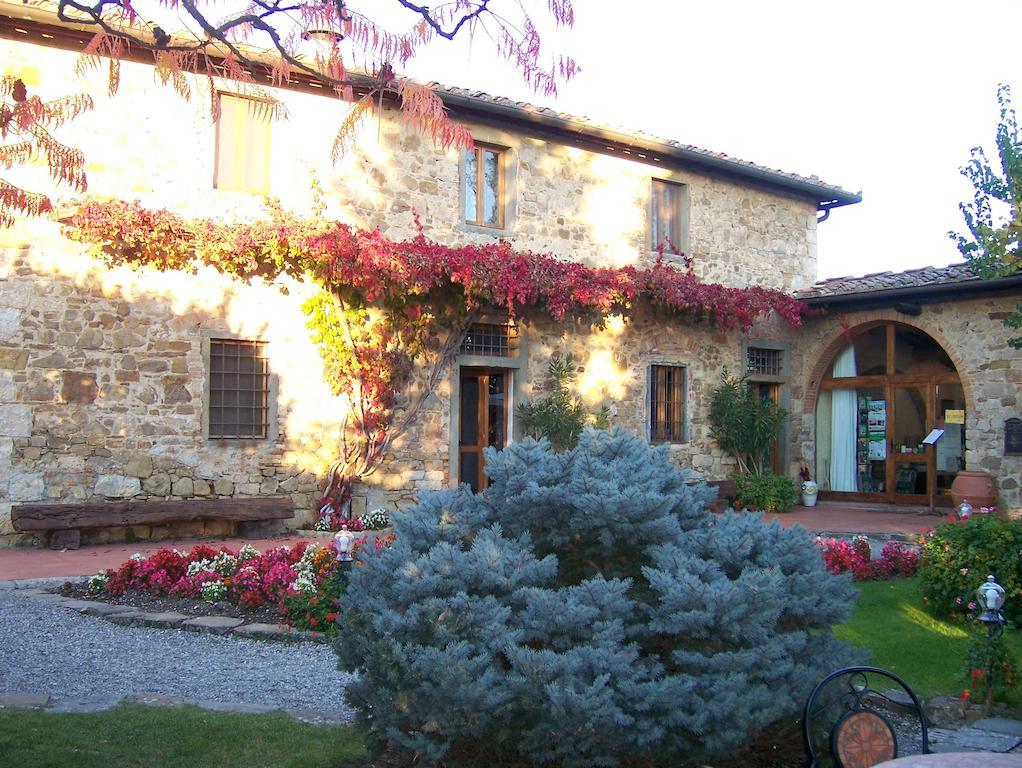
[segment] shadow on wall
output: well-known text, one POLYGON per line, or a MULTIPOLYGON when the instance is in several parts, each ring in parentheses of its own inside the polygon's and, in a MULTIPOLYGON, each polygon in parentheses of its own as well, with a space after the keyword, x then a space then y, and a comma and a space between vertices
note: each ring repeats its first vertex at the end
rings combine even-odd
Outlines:
POLYGON ((0 533, 8 528, 11 503, 141 497, 242 496, 290 493, 299 510, 310 508, 318 498, 325 469, 334 458, 343 405, 323 383, 321 358, 308 335, 300 305, 314 288, 285 279, 286 295, 276 285, 240 283, 204 267, 196 275, 106 267, 60 236, 54 223, 32 220, 0 235, 0 474, 0 533), (271 369, 267 440, 207 440, 202 426, 209 382, 204 340, 221 338, 264 342, 271 369))

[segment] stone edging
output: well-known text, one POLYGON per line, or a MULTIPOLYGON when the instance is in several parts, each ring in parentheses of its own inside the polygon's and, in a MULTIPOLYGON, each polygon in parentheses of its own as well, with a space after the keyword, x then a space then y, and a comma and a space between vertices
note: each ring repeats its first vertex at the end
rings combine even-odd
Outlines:
POLYGON ((190 704, 211 711, 247 714, 259 714, 273 712, 282 712, 301 722, 316 725, 345 725, 348 721, 335 712, 296 708, 286 708, 263 705, 191 699, 154 693, 140 693, 127 696, 103 696, 63 699, 54 699, 49 694, 30 692, 0 693, 0 709, 36 709, 56 713, 90 713, 107 711, 124 702, 128 702, 146 706, 174 708, 190 704))
POLYGON ((254 639, 289 642, 328 642, 327 636, 321 632, 294 630, 287 626, 256 622, 246 623, 244 619, 225 616, 190 616, 175 612, 147 612, 128 606, 68 597, 44 590, 69 582, 84 583, 88 577, 76 577, 69 579, 56 578, 0 582, 0 590, 18 589, 30 598, 72 610, 120 625, 167 629, 176 629, 221 635, 231 634, 254 639))

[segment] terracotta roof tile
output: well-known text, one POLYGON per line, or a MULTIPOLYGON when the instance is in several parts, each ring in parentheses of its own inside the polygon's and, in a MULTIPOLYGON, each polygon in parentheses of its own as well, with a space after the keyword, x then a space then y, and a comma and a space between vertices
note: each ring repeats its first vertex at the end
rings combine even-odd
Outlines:
POLYGON ((941 267, 930 266, 899 272, 888 271, 868 274, 860 277, 839 277, 820 281, 811 287, 797 292, 797 297, 801 299, 811 299, 880 292, 888 290, 921 287, 977 281, 982 279, 965 261, 941 267))
POLYGON ((606 130, 664 145, 669 148, 724 162, 735 167, 739 172, 743 169, 761 172, 778 178, 822 188, 834 193, 835 197, 852 202, 857 201, 859 194, 850 192, 838 186, 823 181, 816 175, 805 176, 758 164, 728 155, 722 152, 716 152, 672 139, 668 139, 627 126, 602 124, 587 117, 559 111, 551 108, 489 94, 483 91, 446 85, 434 81, 426 84, 439 93, 469 98, 479 102, 509 107, 523 113, 541 114, 559 119, 574 126, 581 132, 600 130, 606 130))

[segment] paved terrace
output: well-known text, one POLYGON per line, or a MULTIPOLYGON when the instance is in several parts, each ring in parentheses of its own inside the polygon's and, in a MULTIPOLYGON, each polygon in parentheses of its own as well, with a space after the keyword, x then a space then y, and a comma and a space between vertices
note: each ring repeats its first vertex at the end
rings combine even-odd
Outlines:
MULTIPOLYGON (((91 575, 108 568, 116 568, 134 553, 149 554, 163 548, 189 549, 199 543, 236 549, 247 543, 261 551, 269 548, 292 545, 303 537, 292 535, 268 540, 232 539, 180 540, 84 546, 77 550, 54 551, 46 549, 18 548, 0 549, 0 581, 16 579, 20 580, 91 575)), ((890 507, 861 503, 820 501, 815 509, 797 506, 789 513, 764 516, 769 520, 778 519, 786 528, 798 524, 815 533, 848 535, 869 534, 882 538, 909 538, 929 531, 946 516, 928 515, 925 507, 890 507)))

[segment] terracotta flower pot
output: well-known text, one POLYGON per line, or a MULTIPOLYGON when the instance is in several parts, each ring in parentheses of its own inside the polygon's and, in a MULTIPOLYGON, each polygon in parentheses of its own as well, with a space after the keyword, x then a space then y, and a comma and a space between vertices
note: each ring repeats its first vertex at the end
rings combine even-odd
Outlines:
POLYGON ((996 494, 992 477, 989 473, 980 471, 960 471, 956 476, 951 487, 951 495, 954 506, 959 506, 966 498, 974 509, 994 506, 996 494))

